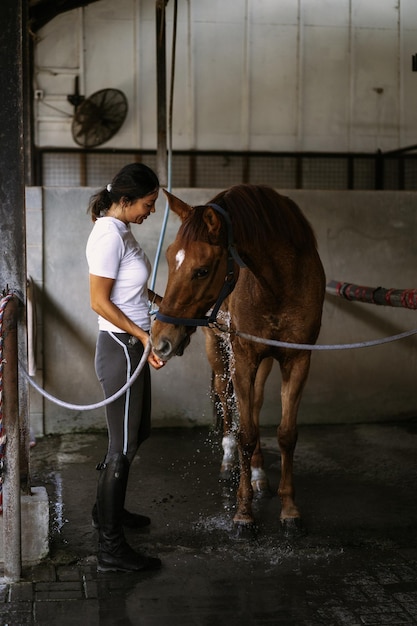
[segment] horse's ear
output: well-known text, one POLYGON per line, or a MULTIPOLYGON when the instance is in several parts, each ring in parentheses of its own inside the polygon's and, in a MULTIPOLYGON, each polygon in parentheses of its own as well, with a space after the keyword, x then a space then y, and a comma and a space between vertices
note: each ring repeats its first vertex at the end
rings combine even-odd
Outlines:
POLYGON ((209 231, 210 238, 213 242, 217 241, 221 229, 222 223, 220 218, 217 212, 211 207, 206 207, 203 216, 204 221, 208 228, 208 233, 209 231))
POLYGON ((183 222, 193 209, 192 207, 181 200, 166 190, 164 188, 163 191, 167 198, 170 209, 176 213, 180 218, 183 222))

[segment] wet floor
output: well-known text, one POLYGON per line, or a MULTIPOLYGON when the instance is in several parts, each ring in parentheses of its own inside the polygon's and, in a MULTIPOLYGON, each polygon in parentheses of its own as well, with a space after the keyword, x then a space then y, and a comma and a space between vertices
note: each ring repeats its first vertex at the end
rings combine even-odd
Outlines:
POLYGON ((97 573, 95 559, 97 535, 91 526, 90 512, 95 495, 97 473, 94 468, 104 455, 107 438, 103 433, 47 437, 38 441, 31 454, 33 485, 46 485, 50 499, 51 521, 51 555, 42 565, 24 570, 21 584, 0 587, 0 615, 2 624, 56 624, 165 626, 350 625, 417 624, 417 422, 352 426, 300 426, 295 462, 297 502, 302 511, 306 533, 294 539, 284 536, 279 525, 279 500, 276 495, 280 459, 273 429, 264 429, 262 439, 271 496, 254 502, 259 533, 251 542, 235 540, 232 525, 236 485, 222 483, 218 477, 221 454, 220 437, 208 429, 156 429, 143 447, 131 470, 126 507, 153 518, 149 532, 126 531, 130 543, 137 549, 162 558, 164 568, 151 574, 97 573))

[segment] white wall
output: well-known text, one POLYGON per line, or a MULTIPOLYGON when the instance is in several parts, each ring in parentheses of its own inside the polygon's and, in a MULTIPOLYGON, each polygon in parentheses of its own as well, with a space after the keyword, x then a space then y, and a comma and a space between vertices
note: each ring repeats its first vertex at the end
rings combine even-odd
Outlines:
MULTIPOLYGON (((411 72, 411 56, 416 52, 417 4, 414 0, 209 0, 179 0, 173 136, 174 149, 367 151, 388 150, 416 143, 417 119, 414 113, 417 99, 417 73, 411 72)), ((81 93, 87 96, 102 88, 119 88, 126 94, 129 104, 128 118, 119 133, 107 143, 108 147, 156 149, 156 79, 155 0, 102 0, 91 5, 59 16, 39 31, 35 51, 35 88, 42 91, 43 99, 36 101, 36 143, 40 146, 75 146, 71 134, 73 107, 67 102, 67 95, 73 93, 75 75, 80 76, 81 93)), ((168 71, 170 64, 173 1, 167 5, 167 27, 168 71)))

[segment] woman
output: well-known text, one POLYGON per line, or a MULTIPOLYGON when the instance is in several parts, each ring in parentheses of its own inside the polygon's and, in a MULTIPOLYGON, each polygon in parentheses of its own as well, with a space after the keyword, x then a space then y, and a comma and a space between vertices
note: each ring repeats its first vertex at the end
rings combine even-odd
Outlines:
MULTIPOLYGON (((135 370, 149 341, 150 320, 149 301, 159 304, 162 298, 146 288, 151 266, 149 260, 132 234, 130 223, 141 224, 155 209, 160 184, 155 173, 144 164, 134 163, 124 167, 107 186, 90 198, 89 209, 94 225, 87 243, 86 254, 89 267, 91 308, 98 314, 99 330, 96 347, 95 368, 106 398, 120 390, 135 370)), ((139 446, 150 434, 150 365, 158 370, 165 364, 151 351, 139 376, 123 396, 106 406, 106 416, 109 440, 105 461, 96 467, 100 470, 96 503, 93 509, 93 525, 99 530, 98 567, 100 571, 116 570, 129 571, 155 569, 161 566, 160 560, 143 555, 133 550, 125 539, 122 525, 139 528, 150 524, 150 518, 125 511, 124 504, 130 466, 139 446)))

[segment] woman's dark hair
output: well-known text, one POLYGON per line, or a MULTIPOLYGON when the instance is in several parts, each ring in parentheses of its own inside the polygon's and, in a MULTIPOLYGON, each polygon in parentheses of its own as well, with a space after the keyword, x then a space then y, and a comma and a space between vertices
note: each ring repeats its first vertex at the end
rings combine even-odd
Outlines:
POLYGON ((159 188, 159 181, 157 176, 153 170, 147 166, 141 163, 133 163, 125 166, 116 174, 110 184, 99 191, 90 198, 88 209, 93 222, 99 217, 104 216, 113 203, 118 203, 123 199, 128 204, 146 196, 159 188))

